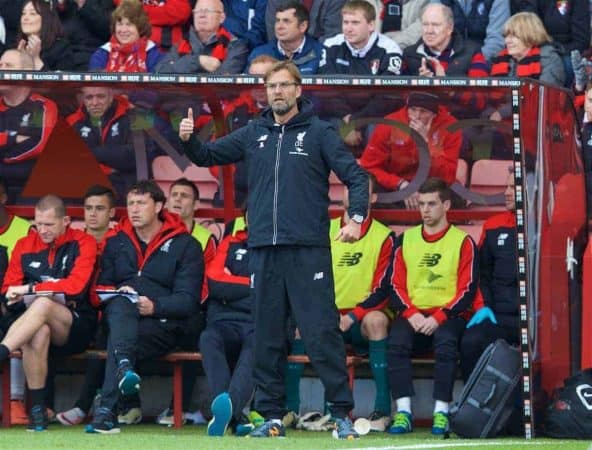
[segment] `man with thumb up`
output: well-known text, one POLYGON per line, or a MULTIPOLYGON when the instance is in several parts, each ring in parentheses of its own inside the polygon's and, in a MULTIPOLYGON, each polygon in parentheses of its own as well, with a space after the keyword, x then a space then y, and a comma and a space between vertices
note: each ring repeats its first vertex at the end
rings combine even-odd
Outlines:
POLYGON ((323 383, 336 425, 334 436, 345 440, 358 438, 347 415, 353 407, 352 394, 348 384, 344 344, 339 332, 339 316, 335 304, 329 235, 329 177, 331 169, 349 189, 350 201, 348 215, 351 219, 338 231, 336 238, 347 243, 359 240, 361 225, 368 212, 368 177, 345 147, 332 125, 319 119, 314 113, 312 103, 302 97, 301 76, 293 62, 283 61, 274 65, 264 77, 269 106, 260 116, 243 127, 212 142, 202 143, 195 137, 193 111, 189 108, 187 117, 181 121, 179 132, 183 150, 192 161, 201 167, 246 161, 248 176, 249 245, 250 257, 251 286, 254 300, 255 324, 254 374, 255 388, 254 409, 265 417, 266 422, 251 433, 251 437, 270 437, 283 436, 285 431, 281 420, 285 412, 283 370, 286 360, 287 322, 289 313, 294 317, 315 370, 323 383))

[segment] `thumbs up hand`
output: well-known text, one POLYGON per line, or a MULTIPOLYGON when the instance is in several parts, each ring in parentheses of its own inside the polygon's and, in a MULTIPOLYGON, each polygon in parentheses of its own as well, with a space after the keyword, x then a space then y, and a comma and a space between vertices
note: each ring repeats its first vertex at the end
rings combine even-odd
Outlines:
POLYGON ((194 128, 194 123, 193 112, 192 108, 188 108, 187 117, 183 118, 180 123, 179 128, 179 136, 182 141, 185 142, 189 140, 193 132, 194 128))

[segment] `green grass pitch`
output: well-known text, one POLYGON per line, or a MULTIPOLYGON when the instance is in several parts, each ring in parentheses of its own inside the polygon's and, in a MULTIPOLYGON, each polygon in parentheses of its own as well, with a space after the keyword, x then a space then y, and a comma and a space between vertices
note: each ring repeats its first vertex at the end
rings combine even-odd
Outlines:
POLYGON ((434 449, 532 449, 539 448, 569 450, 583 450, 592 449, 592 442, 543 439, 526 440, 518 438, 505 438, 482 440, 468 440, 452 437, 448 439, 436 438, 431 435, 428 430, 417 430, 407 436, 394 436, 383 433, 372 433, 355 441, 340 441, 333 439, 328 432, 308 432, 288 430, 286 438, 271 438, 261 439, 239 438, 229 434, 223 438, 206 437, 205 426, 186 426, 179 430, 151 425, 141 425, 124 428, 120 434, 108 435, 86 434, 83 426, 67 427, 51 424, 47 432, 36 433, 26 432, 23 426, 0 430, 0 449, 13 450, 29 449, 33 450, 87 450, 149 450, 153 449, 162 450, 264 450, 268 449, 279 450, 308 450, 343 449, 373 450, 434 449))

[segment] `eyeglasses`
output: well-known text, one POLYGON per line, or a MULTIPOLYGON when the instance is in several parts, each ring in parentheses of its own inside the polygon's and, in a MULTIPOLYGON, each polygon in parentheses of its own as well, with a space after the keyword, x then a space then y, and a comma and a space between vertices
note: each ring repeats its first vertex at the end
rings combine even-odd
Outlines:
POLYGON ((281 90, 285 90, 292 86, 296 86, 300 83, 294 82, 278 82, 276 83, 268 83, 264 86, 269 90, 275 90, 278 88, 281 90))
POLYGON ((195 9, 194 8, 193 13, 199 15, 204 15, 221 14, 223 11, 206 8, 201 8, 203 9, 195 9))

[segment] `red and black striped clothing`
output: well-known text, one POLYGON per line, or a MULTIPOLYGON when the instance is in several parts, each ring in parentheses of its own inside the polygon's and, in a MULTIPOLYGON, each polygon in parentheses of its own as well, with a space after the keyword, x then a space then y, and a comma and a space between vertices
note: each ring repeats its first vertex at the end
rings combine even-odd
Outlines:
POLYGON ((512 76, 532 78, 537 79, 540 77, 542 69, 540 47, 532 47, 525 57, 516 62, 508 52, 507 47, 492 59, 492 64, 490 74, 493 77, 499 77, 512 76))

